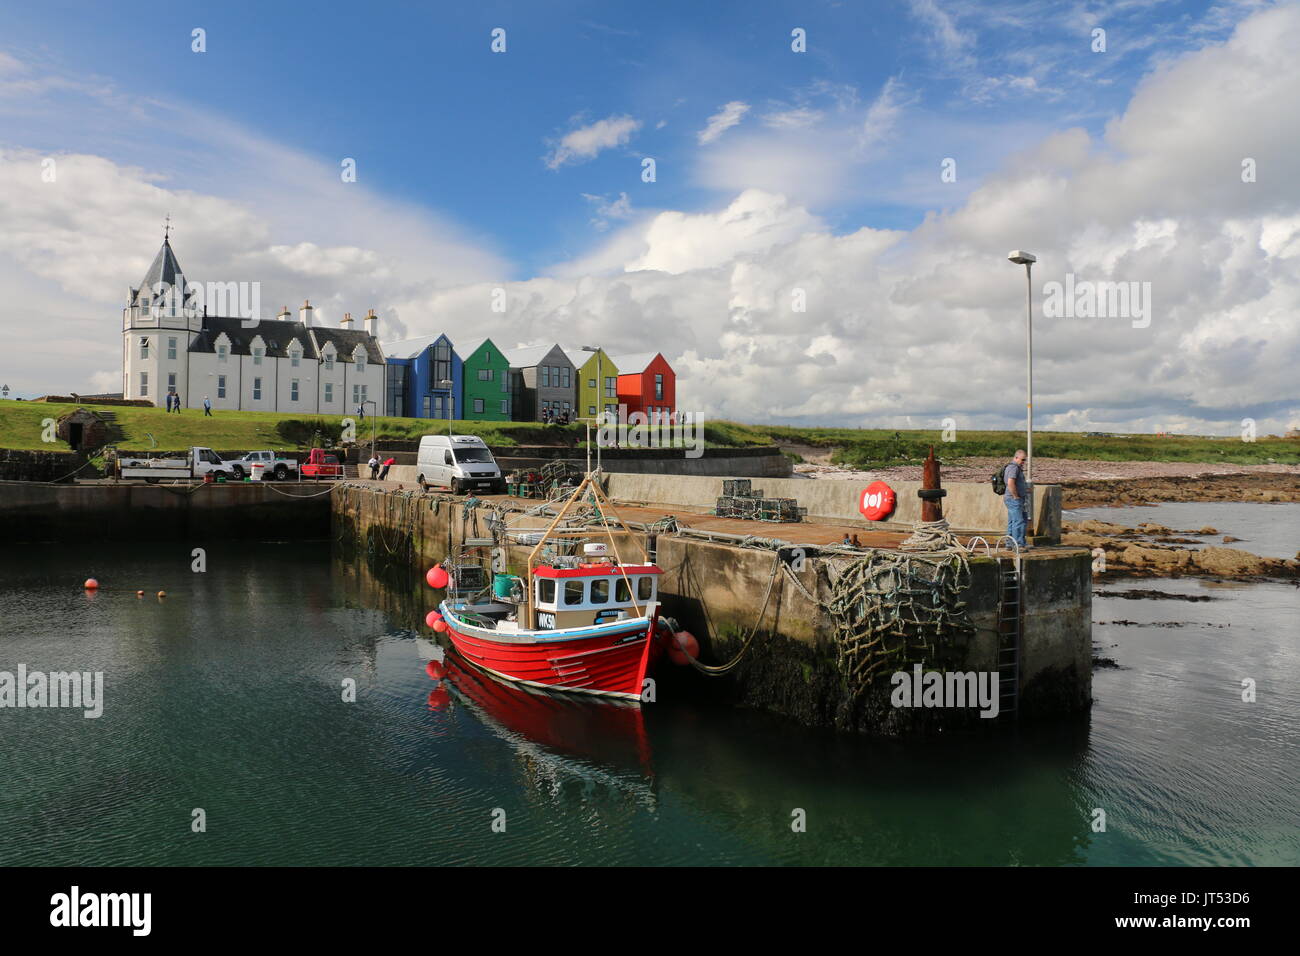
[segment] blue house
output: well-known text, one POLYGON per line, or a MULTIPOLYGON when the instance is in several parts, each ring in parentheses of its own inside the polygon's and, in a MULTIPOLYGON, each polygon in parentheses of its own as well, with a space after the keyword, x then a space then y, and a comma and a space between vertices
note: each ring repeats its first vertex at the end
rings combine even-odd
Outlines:
POLYGON ((386 414, 405 417, 445 419, 463 419, 463 361, 446 334, 437 336, 406 340, 383 346, 389 372, 386 400, 386 414))

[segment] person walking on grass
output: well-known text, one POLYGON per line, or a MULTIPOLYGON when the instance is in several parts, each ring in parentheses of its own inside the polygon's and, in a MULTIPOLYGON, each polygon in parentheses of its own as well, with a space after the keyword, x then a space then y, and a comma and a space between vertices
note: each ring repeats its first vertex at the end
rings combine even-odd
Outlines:
POLYGON ((181 404, 182 402, 181 397, 178 392, 174 397, 174 401, 173 406, 174 411, 179 414, 181 411, 181 404))
POLYGON ((212 417, 211 404, 209 397, 205 395, 203 401, 204 413, 205 417, 212 417))
POLYGON ((1022 548, 1027 547, 1026 537, 1028 488, 1024 475, 1023 467, 1027 457, 1024 449, 1018 449, 1013 458, 1003 469, 1003 478, 1006 488, 1004 496, 1007 510, 1007 534, 1022 548))

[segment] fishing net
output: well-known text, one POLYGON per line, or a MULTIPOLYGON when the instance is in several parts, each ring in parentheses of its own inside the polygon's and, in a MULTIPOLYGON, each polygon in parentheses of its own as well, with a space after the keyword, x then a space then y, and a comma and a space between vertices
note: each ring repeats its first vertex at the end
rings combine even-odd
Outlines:
POLYGON ((872 550, 858 560, 830 564, 830 598, 824 605, 833 623, 839 671, 851 696, 856 698, 883 673, 904 669, 915 663, 941 664, 961 649, 959 645, 974 632, 962 594, 970 584, 970 570, 964 549, 958 548, 941 551, 900 551, 872 550))

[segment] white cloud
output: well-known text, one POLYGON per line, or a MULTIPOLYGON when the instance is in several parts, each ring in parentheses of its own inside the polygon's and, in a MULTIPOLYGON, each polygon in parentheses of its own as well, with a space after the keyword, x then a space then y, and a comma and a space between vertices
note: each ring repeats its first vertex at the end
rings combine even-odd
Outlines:
POLYGON ((609 117, 575 129, 564 135, 544 160, 547 167, 554 170, 566 164, 575 164, 591 160, 603 150, 625 144, 641 126, 641 122, 627 115, 609 117))
POLYGON ((749 105, 741 101, 731 101, 726 104, 716 113, 709 118, 704 129, 697 134, 697 140, 699 144, 704 145, 714 141, 725 131, 739 124, 744 116, 751 109, 749 105))

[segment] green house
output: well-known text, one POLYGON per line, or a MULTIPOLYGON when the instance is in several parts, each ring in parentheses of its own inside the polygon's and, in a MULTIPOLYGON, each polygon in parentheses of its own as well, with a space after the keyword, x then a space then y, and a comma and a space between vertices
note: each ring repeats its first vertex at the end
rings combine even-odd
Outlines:
POLYGON ((484 340, 468 352, 464 352, 463 381, 463 419, 486 421, 510 421, 512 416, 510 363, 490 338, 484 340))
POLYGON ((617 417, 618 405, 617 384, 619 369, 609 356, 602 351, 591 354, 579 365, 579 357, 584 355, 584 351, 571 349, 567 352, 578 367, 578 417, 595 418, 604 409, 617 417))

